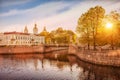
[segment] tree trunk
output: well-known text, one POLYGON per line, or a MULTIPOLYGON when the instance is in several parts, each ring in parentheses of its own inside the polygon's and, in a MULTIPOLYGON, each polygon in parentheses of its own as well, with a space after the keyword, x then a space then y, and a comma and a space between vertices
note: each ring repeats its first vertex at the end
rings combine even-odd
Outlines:
POLYGON ((111 37, 111 46, 112 50, 114 50, 113 39, 113 34, 111 37))
POLYGON ((94 34, 94 36, 93 40, 94 38, 93 42, 94 50, 96 50, 96 38, 94 34))
POLYGON ((87 43, 88 49, 89 51, 90 49, 90 45, 89 36, 89 32, 88 31, 89 31, 87 27, 87 42, 88 44, 87 43))
POLYGON ((90 50, 90 45, 88 41, 88 50, 90 50))
POLYGON ((93 47, 95 51, 96 49, 96 40, 95 29, 93 27, 93 47))

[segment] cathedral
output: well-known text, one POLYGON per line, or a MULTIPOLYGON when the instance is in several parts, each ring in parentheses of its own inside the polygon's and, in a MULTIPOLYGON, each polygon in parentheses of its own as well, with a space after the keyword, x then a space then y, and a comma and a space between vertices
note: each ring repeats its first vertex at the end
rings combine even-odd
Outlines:
POLYGON ((33 30, 33 34, 38 34, 38 31, 37 24, 35 24, 33 30))
POLYGON ((38 31, 37 24, 35 24, 33 28, 33 33, 29 33, 28 28, 27 30, 27 26, 25 26, 24 31, 25 32, 15 32, 17 31, 12 32, 8 32, 0 33, 0 46, 7 45, 29 45, 27 46, 35 45, 33 46, 43 44, 45 43, 45 37, 44 36, 40 36, 38 35, 38 31))
MULTIPOLYGON (((38 34, 38 30, 37 25, 36 23, 33 28, 33 34, 38 34)), ((24 33, 28 33, 27 25, 26 27, 25 25, 24 32, 24 33)))

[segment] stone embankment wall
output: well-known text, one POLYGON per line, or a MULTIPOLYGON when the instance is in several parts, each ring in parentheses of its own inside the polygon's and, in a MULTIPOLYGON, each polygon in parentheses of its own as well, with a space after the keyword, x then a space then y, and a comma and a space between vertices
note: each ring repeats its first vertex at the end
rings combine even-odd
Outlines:
POLYGON ((10 46, 4 47, 0 47, 0 54, 9 54, 22 53, 33 53, 37 52, 42 53, 44 52, 44 46, 42 45, 38 46, 10 46))
POLYGON ((49 52, 63 50, 68 50, 68 46, 66 45, 46 45, 42 44, 38 46, 12 46, 0 47, 0 54, 12 54, 25 53, 40 53, 49 52))
POLYGON ((95 54, 91 53, 93 54, 87 54, 78 52, 76 55, 76 56, 82 60, 96 64, 103 65, 115 66, 120 67, 120 58, 114 57, 112 57, 101 55, 103 53, 99 54, 101 53, 95 54))
POLYGON ((78 46, 72 45, 70 45, 69 48, 68 52, 70 52, 68 53, 76 56, 80 59, 84 61, 89 62, 95 64, 102 65, 113 66, 120 67, 120 56, 114 56, 116 55, 112 56, 111 55, 110 56, 111 52, 118 55, 118 51, 108 51, 104 53, 102 51, 100 52, 99 52, 95 51, 97 52, 93 51, 87 51, 83 50, 79 51, 77 47, 78 46))

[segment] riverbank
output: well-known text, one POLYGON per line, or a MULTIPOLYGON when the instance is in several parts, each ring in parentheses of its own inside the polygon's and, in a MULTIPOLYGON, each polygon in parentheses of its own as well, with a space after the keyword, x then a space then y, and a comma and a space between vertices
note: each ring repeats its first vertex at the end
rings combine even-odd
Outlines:
POLYGON ((94 64, 102 65, 107 66, 111 66, 120 67, 120 49, 116 50, 112 50, 100 51, 86 50, 83 49, 79 50, 77 46, 73 45, 70 45, 69 48, 68 53, 69 51, 69 55, 74 55, 80 59, 80 60, 88 62, 94 64))
POLYGON ((27 53, 43 53, 44 50, 43 45, 39 45, 41 46, 12 46, 0 47, 0 54, 14 54, 27 53))
POLYGON ((74 56, 67 56, 64 59, 63 56, 64 54, 67 55, 67 52, 65 51, 56 51, 58 52, 54 52, 45 54, 29 54, 9 55, 0 55, 0 80, 34 80, 32 79, 39 80, 80 80, 78 79, 85 80, 119 80, 120 78, 120 68, 114 67, 102 66, 90 64, 90 63, 80 60, 74 56), (57 58, 55 54, 58 54, 58 56, 57 58), (7 78, 6 76, 7 74, 7 78))
POLYGON ((107 66, 111 66, 120 67, 120 57, 119 53, 120 55, 120 50, 113 50, 115 51, 110 51, 106 52, 102 53, 104 52, 100 52, 88 51, 84 51, 78 52, 72 55, 78 56, 76 57, 80 59, 80 60, 88 62, 94 64, 102 65, 107 66))
POLYGON ((68 50, 68 46, 64 45, 48 45, 42 44, 38 46, 8 46, 0 47, 0 54, 15 54, 28 53, 46 53, 56 51, 64 50, 68 50))

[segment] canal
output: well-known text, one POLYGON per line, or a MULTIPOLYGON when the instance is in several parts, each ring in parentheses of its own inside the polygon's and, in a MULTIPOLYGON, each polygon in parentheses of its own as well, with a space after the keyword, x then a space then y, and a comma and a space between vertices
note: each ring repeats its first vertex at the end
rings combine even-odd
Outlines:
POLYGON ((120 80, 120 68, 116 67, 103 66, 91 64, 80 60, 76 57, 72 55, 67 55, 67 51, 61 51, 57 52, 58 51, 54 52, 42 54, 35 53, 31 54, 24 54, 6 55, 0 55, 0 80, 120 80))

